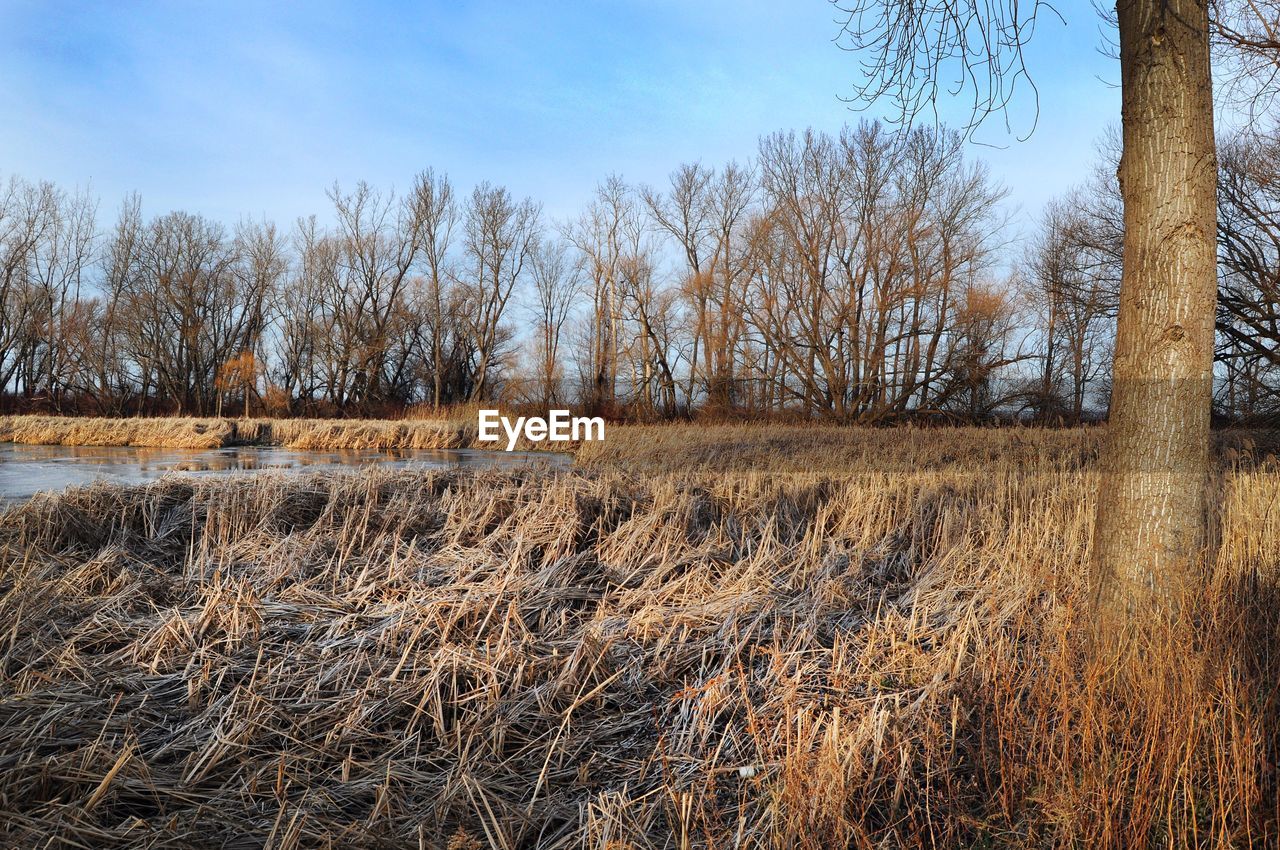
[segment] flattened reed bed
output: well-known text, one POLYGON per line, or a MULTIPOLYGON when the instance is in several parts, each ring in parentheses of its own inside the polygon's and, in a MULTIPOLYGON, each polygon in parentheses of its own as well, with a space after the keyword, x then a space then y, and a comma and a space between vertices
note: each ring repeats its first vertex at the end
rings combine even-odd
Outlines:
POLYGON ((1087 466, 997 463, 889 473, 876 466, 834 474, 775 472, 635 474, 613 470, 387 473, 160 482, 137 488, 92 487, 37 499, 0 515, 0 845, 113 847, 634 847, 1275 846, 1280 815, 1276 783, 1280 533, 1276 471, 1239 468, 1227 483, 1223 554, 1208 585, 1200 636, 1160 657, 1195 686, 1118 694, 1078 654, 1073 634, 1082 605, 1093 477, 1087 466))

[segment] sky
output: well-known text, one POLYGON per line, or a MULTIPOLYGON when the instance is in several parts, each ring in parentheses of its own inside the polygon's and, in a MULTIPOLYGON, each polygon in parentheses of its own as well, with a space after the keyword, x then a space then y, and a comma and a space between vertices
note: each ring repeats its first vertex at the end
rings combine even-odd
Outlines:
MULTIPOLYGON (((713 165, 750 158, 761 135, 780 129, 836 129, 878 112, 854 112, 845 101, 858 77, 858 57, 836 46, 836 10, 825 0, 616 0, 489 2, 232 2, 105 3, 0 1, 0 175, 53 181, 66 188, 88 188, 101 199, 100 218, 109 219, 127 193, 137 191, 148 216, 182 208, 228 223, 265 217, 287 227, 300 215, 326 216, 326 188, 365 180, 380 188, 403 189, 426 166, 446 172, 463 190, 484 179, 540 201, 550 219, 574 215, 608 174, 658 186, 683 161, 713 165)), ((1010 112, 1011 136, 997 120, 983 125, 969 155, 989 162, 993 176, 1007 187, 1015 219, 1028 223, 1048 199, 1086 178, 1095 159, 1094 142, 1119 116, 1118 65, 1104 54, 1100 20, 1088 0, 1058 2, 1065 23, 1043 14, 1026 60, 1039 94, 1038 117, 1028 88, 1010 112)), ((967 118, 962 102, 944 104, 944 120, 967 118)))

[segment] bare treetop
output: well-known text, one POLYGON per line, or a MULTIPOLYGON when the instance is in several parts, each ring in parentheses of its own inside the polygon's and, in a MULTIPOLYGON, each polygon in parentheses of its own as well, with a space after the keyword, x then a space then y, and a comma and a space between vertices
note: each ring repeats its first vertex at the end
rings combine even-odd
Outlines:
POLYGON ((858 53, 863 76, 849 101, 867 107, 886 98, 893 105, 887 119, 899 125, 912 125, 926 113, 938 124, 937 103, 940 95, 953 98, 965 96, 971 99, 971 116, 964 129, 968 138, 991 114, 1001 114, 1009 130, 1008 112, 1020 85, 1029 89, 1038 113, 1038 92, 1024 61, 1024 48, 1032 38, 1038 17, 1047 12, 1062 21, 1054 6, 1040 0, 830 0, 839 13, 840 32, 835 41, 841 48, 858 53))
POLYGON ((1213 19, 1212 34, 1216 51, 1218 96, 1241 113, 1241 126, 1248 128, 1271 117, 1280 89, 1280 0, 1215 0, 1211 8, 1213 19))

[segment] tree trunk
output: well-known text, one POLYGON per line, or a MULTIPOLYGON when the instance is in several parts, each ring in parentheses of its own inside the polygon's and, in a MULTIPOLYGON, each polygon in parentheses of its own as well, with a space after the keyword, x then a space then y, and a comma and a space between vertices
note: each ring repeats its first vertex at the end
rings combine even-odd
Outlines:
MULTIPOLYGON (((1050 409, 1059 407, 1051 403, 1054 393, 1054 376, 1053 372, 1055 351, 1054 346, 1056 339, 1057 297, 1057 281, 1050 283, 1049 300, 1049 313, 1046 334, 1046 350, 1042 380, 1040 408, 1039 414, 1042 420, 1048 421, 1050 409)), ((1058 410, 1054 409, 1052 413, 1057 414, 1058 410)))
POLYGON ((1216 284, 1216 165, 1206 0, 1118 0, 1121 67, 1123 150, 1119 171, 1125 225, 1122 278, 1108 435, 1104 453, 1094 542, 1099 634, 1104 640, 1125 640, 1150 621, 1176 619, 1183 595, 1196 586, 1198 565, 1214 538, 1209 435, 1216 284))
POLYGON ((439 339, 440 327, 439 310, 437 309, 436 327, 433 332, 432 352, 433 364, 433 409, 438 412, 441 406, 442 388, 442 353, 439 339))

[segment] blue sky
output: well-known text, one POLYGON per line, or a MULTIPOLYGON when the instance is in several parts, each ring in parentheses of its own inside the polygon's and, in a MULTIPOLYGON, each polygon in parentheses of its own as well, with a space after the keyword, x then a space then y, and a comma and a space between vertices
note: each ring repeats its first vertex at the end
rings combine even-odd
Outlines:
MULTIPOLYGON (((326 214, 325 189, 336 180, 402 188, 427 165, 447 172, 462 188, 484 178, 540 200, 553 218, 574 213, 609 172, 636 182, 660 183, 680 161, 720 162, 750 157, 759 135, 778 129, 834 128, 859 119, 840 99, 857 77, 856 57, 834 46, 834 11, 825 0, 624 0, 587 2, 138 3, 0 2, 0 173, 93 188, 108 219, 126 192, 139 191, 148 215, 183 208, 231 223, 242 216, 270 218, 287 227, 299 214, 326 214)), ((1119 117, 1118 66, 1100 53, 1099 20, 1086 0, 1059 3, 1067 25, 1046 16, 1027 59, 1040 91, 1040 123, 1029 141, 1019 142, 994 122, 979 135, 1000 148, 971 146, 971 154, 986 159, 1025 215, 1085 176, 1093 160, 1093 141, 1119 117)), ((1011 117, 1020 132, 1030 126, 1030 98, 1025 98, 1011 117)))

